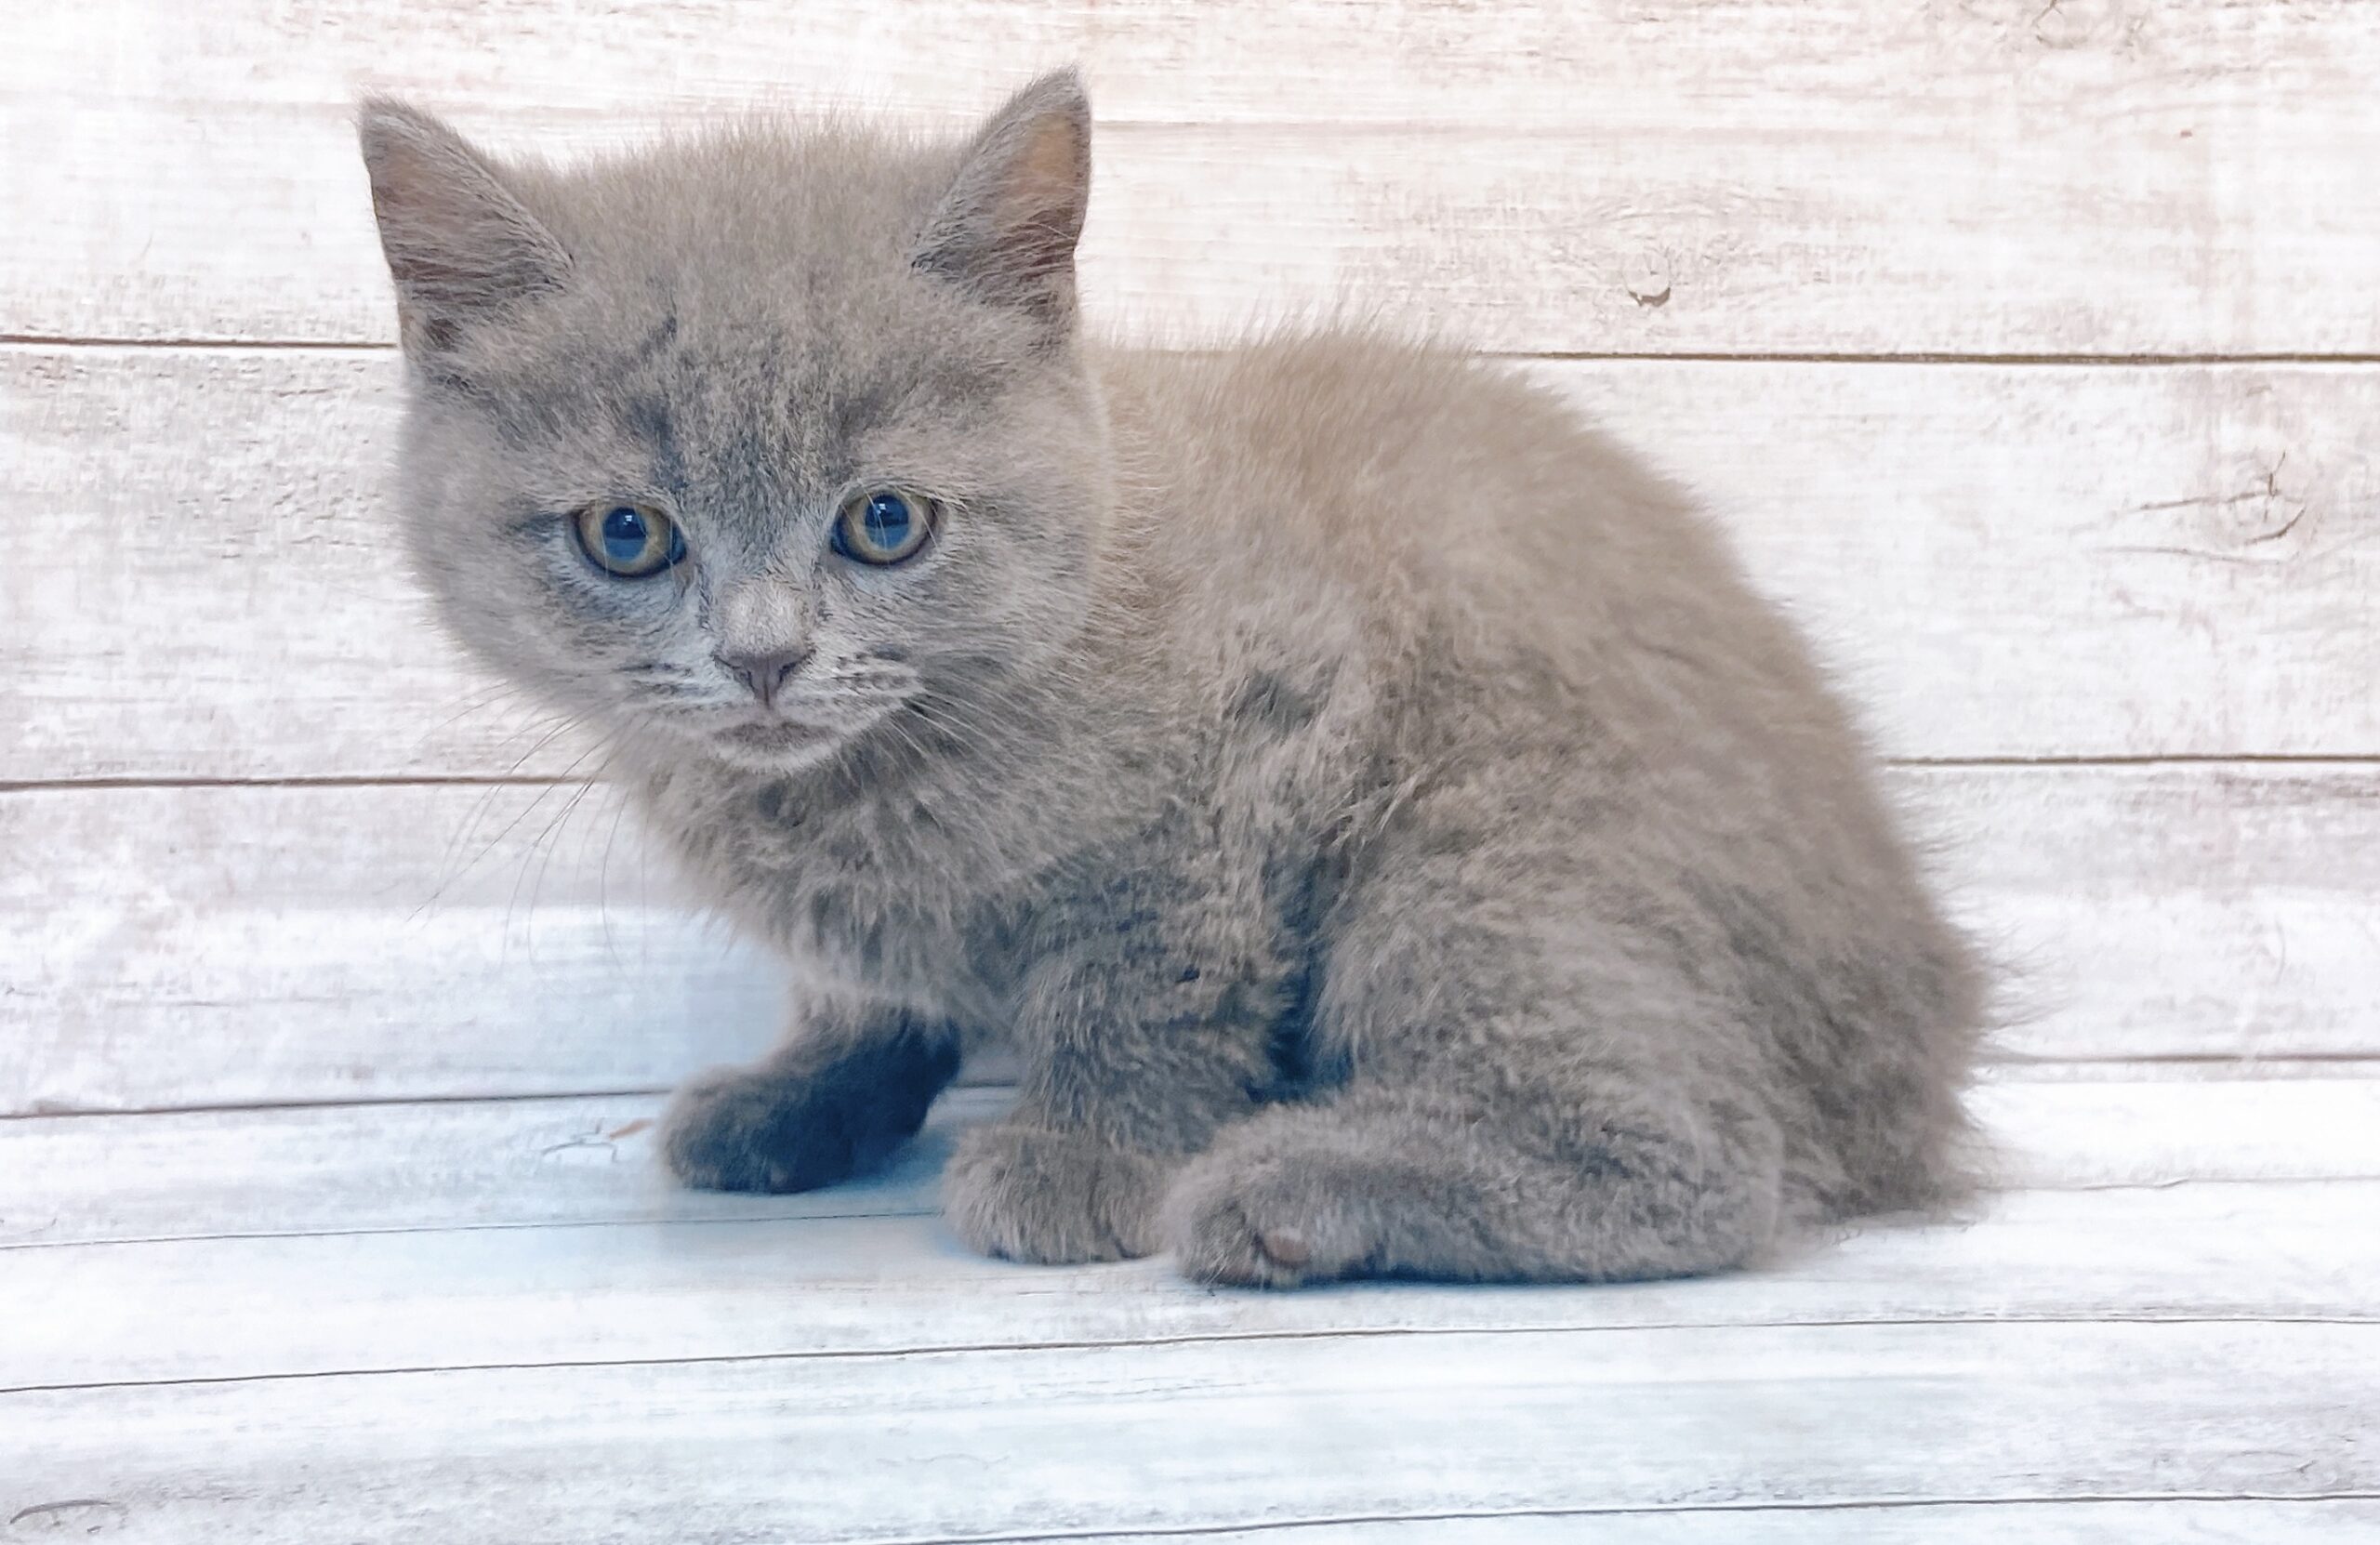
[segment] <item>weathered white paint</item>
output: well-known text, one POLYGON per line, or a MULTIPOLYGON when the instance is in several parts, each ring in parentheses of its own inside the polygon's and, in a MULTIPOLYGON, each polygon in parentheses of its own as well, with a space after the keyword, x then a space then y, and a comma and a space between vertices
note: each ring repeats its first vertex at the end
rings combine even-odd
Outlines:
MULTIPOLYGON (((1604 362, 1534 366, 1620 438, 1701 491, 1765 589, 1786 601, 1845 668, 1890 752, 1922 758, 2380 753, 2380 371, 2302 366, 2065 367, 1604 362)), ((0 522, 46 534, 43 561, 0 567, 0 594, 17 623, 0 635, 0 779, 448 775, 562 772, 583 749, 567 736, 543 746, 539 716, 451 657, 402 568, 385 486, 397 412, 394 358, 324 351, 0 348, 0 522)))
POLYGON ((425 1372, 70 1390, 0 1395, 0 1421, 18 1433, 11 1497, 106 1499, 120 1507, 124 1540, 320 1541, 326 1525, 343 1540, 768 1539, 908 1541, 1554 1508, 1686 1509, 1827 1499, 1919 1501, 2115 1496, 2315 1498, 2380 1492, 2380 1458, 2351 1439, 2380 1406, 2380 1324, 2239 1323, 1969 1323, 1318 1337, 1229 1341, 425 1372))
MULTIPOLYGON (((885 1173, 820 1192, 773 1198, 678 1191, 661 1175, 652 1143, 660 1099, 648 1095, 226 1110, 0 1119, 0 1248, 245 1235, 694 1223, 760 1224, 794 1220, 912 1217, 932 1212, 936 1177, 958 1129, 998 1115, 1012 1092, 998 1087, 960 1089, 944 1097, 922 1136, 885 1173)), ((1970 1098, 1996 1148, 1990 1168, 1997 1184, 2022 1190, 2157 1188, 2180 1184, 2380 1180, 2380 1078, 2240 1076, 2233 1063, 2102 1069, 2115 1077, 2043 1083, 2036 1067, 2000 1068, 1970 1098)))
POLYGON ((2380 1269, 2380 1181, 2018 1193, 1992 1197, 1977 1221, 1926 1227, 1878 1224, 1842 1243, 1818 1242, 1764 1270, 1704 1281, 1577 1289, 1371 1287, 1307 1294, 1220 1294, 1183 1284, 1163 1259, 1072 1270, 1025 1267, 973 1256, 932 1214, 744 1221, 716 1221, 214 1238, 0 1248, 0 1388, 421 1368, 615 1362, 1319 1335, 1993 1320, 2380 1319, 2370 1288, 2380 1269))
POLYGON ((1059 59, 1088 58, 1106 125, 1085 261, 1093 312, 1147 336, 1237 324, 1252 312, 1350 303, 1437 324, 1494 349, 1579 351, 2090 353, 2375 352, 2380 298, 2368 257, 2380 234, 2380 119, 2364 86, 2380 68, 2380 25, 2354 0, 2287 5, 2009 0, 1939 7, 1762 0, 1720 7, 1349 7, 1320 0, 1210 7, 1063 5, 1036 19, 973 0, 891 13, 861 5, 704 4, 634 16, 620 7, 554 20, 517 7, 443 6, 436 20, 364 0, 292 13, 261 0, 195 10, 138 0, 34 17, 0 76, 0 139, 44 149, 0 165, 0 207, 38 213, 0 226, 0 332, 18 336, 385 340, 393 326, 347 121, 362 86, 417 90, 508 147, 608 145, 699 111, 853 99, 947 122, 1059 59))
MULTIPOLYGON (((614 794, 548 786, 431 785, 28 789, 0 794, 0 846, 20 861, 0 872, 0 926, 10 939, 10 994, 0 1001, 0 1112, 654 1089, 708 1063, 754 1056, 778 1035, 783 982, 773 961, 677 907, 614 794)), ((2380 1053, 2371 1006, 2380 992, 2380 918, 2366 905, 2380 823, 2380 773, 2365 764, 2295 768, 1901 768, 1891 782, 1943 846, 1955 893, 2009 973, 2000 1051, 2047 1057, 2380 1053)))

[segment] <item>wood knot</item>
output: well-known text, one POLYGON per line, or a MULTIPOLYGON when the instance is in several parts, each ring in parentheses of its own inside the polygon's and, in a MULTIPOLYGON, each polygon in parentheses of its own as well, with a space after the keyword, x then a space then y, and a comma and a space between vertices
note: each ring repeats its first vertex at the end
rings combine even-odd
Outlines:
POLYGON ((1638 307, 1649 310, 1665 306, 1671 299, 1673 283, 1667 258, 1663 254, 1646 252, 1638 254, 1631 260, 1623 278, 1624 287, 1638 307))

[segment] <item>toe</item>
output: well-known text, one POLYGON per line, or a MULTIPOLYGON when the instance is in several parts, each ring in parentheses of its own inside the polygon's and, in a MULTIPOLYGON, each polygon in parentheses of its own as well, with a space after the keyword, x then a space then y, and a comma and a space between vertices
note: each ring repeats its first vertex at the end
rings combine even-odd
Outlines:
POLYGON ((1155 1159, 1114 1148, 1085 1136, 1019 1125, 977 1129, 962 1139, 944 1176, 945 1208, 950 1224, 969 1245, 989 1255, 1035 1263, 1069 1263, 1129 1259, 1151 1253, 1156 1244, 1151 1220, 1161 1177, 1155 1159))
POLYGON ((1164 1211, 1165 1236, 1185 1275, 1200 1281, 1242 1286, 1282 1288, 1348 1275, 1363 1253, 1360 1234, 1349 1213, 1315 1177, 1278 1164, 1236 1162, 1230 1155, 1210 1155, 1183 1173, 1169 1195, 1164 1211))

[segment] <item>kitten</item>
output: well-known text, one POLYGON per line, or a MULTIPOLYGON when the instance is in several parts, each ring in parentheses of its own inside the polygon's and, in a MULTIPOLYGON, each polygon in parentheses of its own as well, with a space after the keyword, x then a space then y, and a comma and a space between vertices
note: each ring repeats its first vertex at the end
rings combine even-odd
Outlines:
POLYGON ((365 106, 361 135, 410 367, 401 510, 413 559, 452 631, 480 658, 603 733, 644 816, 723 909, 798 965, 794 1031, 764 1063, 696 1079, 667 1120, 668 1162, 694 1186, 784 1192, 834 1183, 896 1148, 978 1043, 1012 1040, 1025 1070, 1013 1112, 964 1136, 944 1179, 949 1221, 975 1248, 1024 1261, 1085 1261, 1170 1251, 1195 1278, 1273 1286, 1368 1274, 1468 1279, 1637 1279, 1733 1266, 1796 1223, 1938 1202, 1961 1188, 1959 1089, 1978 1031, 1977 975, 1896 838, 1855 733, 1783 620, 1752 595, 1703 521, 1543 392, 1499 369, 1378 337, 1325 331, 1207 355, 1121 350, 1081 335, 1072 258, 1087 204, 1090 112, 1078 79, 1062 72, 1016 95, 964 146, 919 146, 855 126, 739 127, 569 172, 490 160, 430 116, 385 100, 365 106))

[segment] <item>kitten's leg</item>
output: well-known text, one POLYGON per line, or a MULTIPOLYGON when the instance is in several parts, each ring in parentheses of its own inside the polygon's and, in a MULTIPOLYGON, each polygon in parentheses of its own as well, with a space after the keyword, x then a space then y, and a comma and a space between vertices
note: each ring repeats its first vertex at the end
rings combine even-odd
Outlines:
POLYGON ((702 1189, 782 1193, 814 1189, 876 1168, 919 1128, 933 1100, 958 1071, 962 1050, 957 1030, 890 1010, 821 1006, 811 1014, 796 1036, 752 1067, 721 1068, 695 1078, 680 1091, 663 1120, 663 1150, 670 1169, 686 1184, 702 1189))
MULTIPOLYGON (((1024 1064, 1019 1103, 1005 1121, 964 1134, 945 1174, 945 1209, 953 1227, 972 1248, 1003 1258, 1045 1263, 1112 1260, 1148 1255, 1162 1248, 1156 1219, 1165 1186, 1184 1161, 1206 1147, 1220 1128, 1252 1114, 1271 1093, 1275 1074, 1269 1046, 1276 984, 1262 967, 1248 974, 1250 948, 1237 948, 1182 911, 1121 907, 1127 919, 1049 953, 1029 976, 1015 1036, 1024 1064)), ((1235 915, 1229 927, 1262 928, 1259 919, 1235 915)))
POLYGON ((1674 895, 1651 896, 1590 874, 1535 823, 1445 838, 1426 807, 1413 812, 1412 840, 1383 851, 1349 889, 1325 958, 1316 1032, 1348 1059, 1350 1080, 1321 1102, 1273 1108, 1227 1132, 1177 1179, 1165 1206, 1165 1238, 1191 1274, 1210 1280, 1279 1284, 1344 1275, 1389 1274, 1462 1279, 1620 1279, 1694 1274, 1742 1262, 1774 1235, 1781 1208, 1785 1141, 1765 1096, 1765 1038, 1712 984, 1727 965, 1703 939, 1674 895))
POLYGON ((1609 1071, 1600 1092, 1582 1076, 1559 1098, 1469 1078, 1451 1067, 1433 1090, 1355 1088, 1329 1103, 1279 1106, 1233 1129, 1175 1179, 1165 1204, 1163 1232, 1186 1274, 1206 1281, 1273 1286, 1348 1276, 1408 1275, 1458 1280, 1620 1280, 1693 1274, 1741 1263, 1770 1237, 1778 1215, 1779 1144, 1775 1126, 1756 1111, 1687 1106, 1620 1068, 1609 1071))

